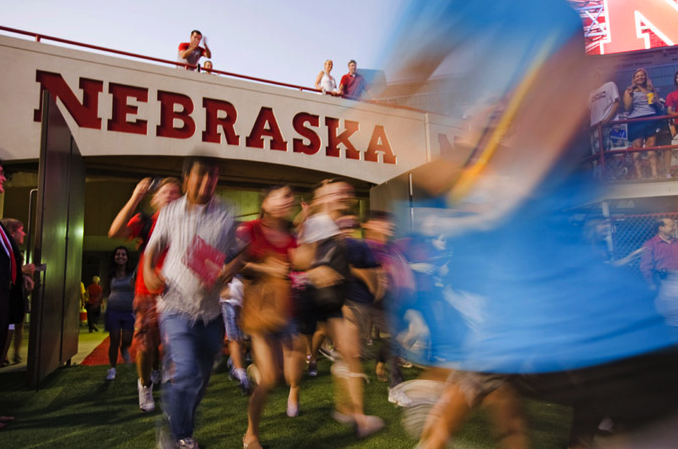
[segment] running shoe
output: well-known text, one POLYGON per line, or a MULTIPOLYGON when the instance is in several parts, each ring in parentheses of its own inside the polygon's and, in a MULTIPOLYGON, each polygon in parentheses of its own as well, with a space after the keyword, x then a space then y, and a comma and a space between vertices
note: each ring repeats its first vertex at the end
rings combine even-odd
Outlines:
POLYGON ((152 412, 154 409, 154 401, 152 392, 153 388, 153 383, 147 387, 142 384, 140 379, 138 381, 138 387, 139 407, 141 411, 146 412, 152 412))
POLYGON ((111 381, 115 379, 116 377, 116 369, 114 366, 107 371, 107 375, 105 379, 108 381, 111 381))
POLYGON ((357 425, 356 429, 356 433, 358 438, 365 438, 381 430, 385 427, 384 421, 380 418, 376 416, 370 415, 365 415, 362 425, 357 425))
POLYGON ((309 363, 308 372, 309 376, 314 377, 318 376, 317 362, 312 361, 312 362, 309 363))
POLYGON ((333 362, 336 361, 337 357, 337 352, 333 349, 329 348, 321 347, 318 352, 326 358, 333 362))
POLYGON ((177 447, 180 449, 197 449, 199 448, 198 443, 191 437, 187 437, 189 438, 180 439, 177 443, 177 447))

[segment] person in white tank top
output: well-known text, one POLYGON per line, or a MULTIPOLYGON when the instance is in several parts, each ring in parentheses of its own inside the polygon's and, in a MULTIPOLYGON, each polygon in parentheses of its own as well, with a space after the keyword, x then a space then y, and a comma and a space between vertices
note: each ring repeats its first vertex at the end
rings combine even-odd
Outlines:
POLYGON ((315 82, 315 87, 320 90, 325 94, 333 95, 337 95, 337 87, 335 79, 330 74, 333 67, 333 61, 328 59, 324 64, 324 68, 318 75, 315 82))

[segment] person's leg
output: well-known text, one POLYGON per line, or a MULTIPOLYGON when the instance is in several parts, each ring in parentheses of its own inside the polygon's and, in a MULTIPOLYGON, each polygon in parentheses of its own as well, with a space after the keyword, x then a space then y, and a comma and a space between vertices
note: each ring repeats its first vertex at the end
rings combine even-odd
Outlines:
POLYGON ((205 326, 201 323, 196 323, 197 340, 195 349, 197 357, 199 372, 198 379, 200 383, 200 388, 192 408, 192 413, 190 418, 193 426, 195 421, 195 413, 204 395, 212 373, 214 362, 218 354, 220 354, 223 348, 224 332, 221 319, 218 318, 211 321, 205 326))
POLYGON ((516 391, 510 385, 505 384, 487 396, 482 405, 489 405, 494 413, 495 418, 494 423, 496 427, 501 446, 507 449, 527 449, 529 445, 527 433, 527 425, 519 397, 516 391))
POLYGON ((277 382, 278 376, 277 358, 276 353, 275 342, 269 337, 259 334, 250 335, 254 361, 260 373, 260 379, 250 398, 248 409, 248 427, 245 435, 242 443, 251 444, 259 441, 259 426, 263 410, 268 394, 274 387, 277 382))
POLYGON ((0 363, 4 363, 5 360, 7 360, 8 356, 9 347, 11 346, 11 342, 14 335, 14 329, 9 329, 9 325, 8 328, 6 340, 4 347, 0 349, 2 349, 2 356, 0 359, 0 363))
POLYGON ((301 336, 294 334, 290 340, 283 345, 283 349, 284 361, 283 366, 285 379, 290 388, 287 407, 287 413, 289 417, 298 416, 300 389, 300 384, 304 363, 304 343, 301 336))
POLYGON ((94 331, 94 318, 93 313, 94 311, 92 307, 88 304, 85 307, 87 314, 87 319, 89 333, 94 331))
POLYGON ((24 312, 21 322, 16 324, 15 328, 14 343, 14 357, 13 359, 16 364, 22 361, 21 354, 21 347, 23 338, 23 334, 24 324, 26 314, 24 312))
POLYGON ((429 413, 424 424, 424 429, 420 438, 418 449, 446 449, 448 441, 456 430, 461 426, 471 409, 467 403, 464 394, 456 384, 451 384, 444 391, 439 400, 429 413))
MULTIPOLYGON (((640 157, 641 157, 641 152, 633 152, 632 155, 634 166, 635 171, 636 179, 642 179, 642 169, 640 157)), ((632 148, 642 148, 643 138, 638 138, 632 141, 632 148)))
POLYGON ((124 359, 125 363, 132 363, 131 357, 129 353, 129 349, 131 345, 134 333, 133 329, 123 328, 121 331, 121 341, 120 352, 124 359))
MULTIPOLYGON (((648 151, 648 158, 650 163, 651 173, 653 178, 658 178, 657 160, 657 156, 656 151, 648 151)), ((646 137, 645 142, 645 147, 650 147, 655 145, 656 141, 656 135, 646 137)))
POLYGON ((109 335, 110 339, 109 344, 109 349, 108 353, 109 359, 109 363, 112 368, 116 368, 118 356, 118 351, 120 346, 122 329, 118 328, 110 328, 109 335))
POLYGON ((160 329, 163 343, 164 359, 164 369, 167 374, 163 390, 163 405, 166 413, 169 417, 169 425, 174 441, 193 436, 193 406, 203 386, 199 379, 200 371, 197 360, 198 344, 198 337, 194 326, 189 324, 188 319, 180 315, 160 315, 160 329))

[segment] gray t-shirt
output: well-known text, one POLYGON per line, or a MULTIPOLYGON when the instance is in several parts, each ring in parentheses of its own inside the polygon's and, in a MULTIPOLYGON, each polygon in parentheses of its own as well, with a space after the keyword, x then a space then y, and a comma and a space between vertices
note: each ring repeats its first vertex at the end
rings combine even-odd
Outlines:
POLYGON ((628 118, 642 117, 656 114, 655 109, 648 103, 648 99, 647 94, 639 91, 634 91, 632 101, 632 107, 631 111, 628 116, 628 118))
POLYGON ((111 281, 110 291, 107 308, 111 310, 123 312, 133 311, 134 290, 133 279, 132 281, 133 274, 131 273, 123 278, 114 277, 111 281))

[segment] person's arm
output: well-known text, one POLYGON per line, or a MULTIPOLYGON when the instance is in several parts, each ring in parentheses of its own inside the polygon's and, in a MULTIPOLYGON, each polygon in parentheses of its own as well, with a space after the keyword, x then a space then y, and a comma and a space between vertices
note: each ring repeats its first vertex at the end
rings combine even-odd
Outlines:
POLYGON ((642 253, 639 268, 644 278, 648 285, 651 290, 655 290, 657 288, 654 282, 653 273, 654 275, 654 255, 653 246, 647 242, 643 246, 644 250, 642 253))
POLYGON ((197 45, 193 45, 192 43, 187 43, 189 44, 181 44, 179 47, 179 54, 182 59, 187 59, 190 54, 197 48, 197 45), (184 45, 186 45, 185 49, 184 45))
POLYGON ((616 115, 619 108, 620 103, 618 99, 614 101, 614 103, 608 114, 603 118, 602 123, 604 125, 606 124, 616 115))
POLYGON ((625 111, 630 112, 631 112, 633 101, 633 92, 635 88, 634 86, 629 86, 624 92, 624 96, 623 98, 625 111))
POLYGON ((346 77, 346 75, 343 75, 341 79, 337 95, 340 96, 344 96, 345 94, 345 87, 347 82, 346 77))
POLYGON ((160 257, 169 245, 168 241, 169 237, 169 227, 167 223, 167 211, 168 207, 164 207, 159 214, 155 227, 144 253, 143 275, 146 286, 150 291, 158 291, 162 290, 165 284, 165 279, 156 269, 160 257))
POLYGON ((130 230, 126 225, 132 217, 139 204, 147 193, 151 182, 151 178, 144 178, 136 186, 130 198, 116 216, 108 232, 108 238, 121 238, 125 239, 131 236, 130 230))
POLYGON ((321 90, 321 86, 320 83, 324 74, 324 71, 320 71, 316 79, 315 84, 316 89, 321 90))
POLYGON ((209 60, 212 56, 212 54, 207 44, 207 36, 203 36, 202 42, 205 50, 204 54, 209 60))

